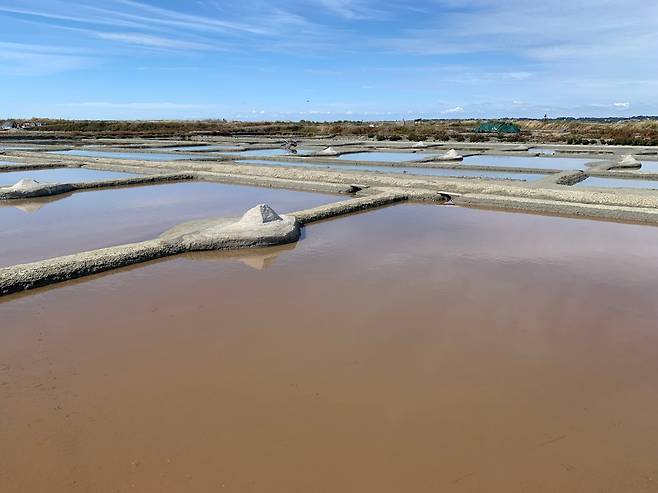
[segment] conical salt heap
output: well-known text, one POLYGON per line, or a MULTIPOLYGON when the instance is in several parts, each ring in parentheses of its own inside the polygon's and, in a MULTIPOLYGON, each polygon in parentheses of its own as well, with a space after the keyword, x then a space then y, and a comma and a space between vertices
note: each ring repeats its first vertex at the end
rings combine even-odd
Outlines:
POLYGON ((282 219, 268 204, 259 204, 246 212, 239 221, 239 224, 248 225, 257 225, 269 223, 275 221, 281 221, 282 219))
POLYGON ((332 147, 328 147, 323 150, 319 152, 318 151, 318 155, 334 156, 338 155, 338 152, 332 147))
POLYGON ((451 160, 449 161, 458 160, 462 160, 463 156, 458 153, 455 149, 451 149, 443 155, 438 158, 440 160, 451 160))
POLYGON ((37 189, 41 187, 41 185, 38 181, 31 179, 21 179, 21 180, 9 188, 12 191, 29 191, 37 189))
POLYGON ((634 156, 630 155, 625 155, 619 164, 628 167, 637 166, 637 167, 641 166, 641 162, 637 160, 634 156))
POLYGON ((424 141, 419 141, 412 146, 415 148, 423 148, 427 147, 427 146, 424 141))

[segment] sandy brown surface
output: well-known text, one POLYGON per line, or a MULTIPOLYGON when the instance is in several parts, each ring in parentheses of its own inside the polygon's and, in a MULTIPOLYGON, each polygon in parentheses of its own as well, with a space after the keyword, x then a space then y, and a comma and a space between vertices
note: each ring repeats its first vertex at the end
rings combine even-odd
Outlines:
POLYGON ((295 246, 244 255, 200 254, 170 259, 0 301, 0 492, 321 492, 631 492, 658 491, 658 359, 656 255, 658 228, 454 208, 404 205, 308 227, 305 239, 295 246))

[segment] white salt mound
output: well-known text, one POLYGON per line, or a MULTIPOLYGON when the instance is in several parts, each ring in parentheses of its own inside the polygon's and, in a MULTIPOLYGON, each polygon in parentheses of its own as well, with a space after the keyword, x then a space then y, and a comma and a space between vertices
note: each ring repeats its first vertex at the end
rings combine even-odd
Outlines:
POLYGON ((328 147, 323 150, 317 153, 320 155, 329 155, 333 156, 338 155, 338 152, 332 147, 328 147))
POLYGON ((464 158, 454 149, 450 149, 450 150, 440 157, 440 159, 447 160, 461 160, 464 158))
POLYGON ((14 185, 10 187, 10 190, 15 191, 29 191, 39 189, 42 185, 38 181, 31 179, 22 179, 14 185))
POLYGON ((427 147, 425 143, 423 141, 419 141, 412 146, 415 148, 423 148, 427 147))
POLYGON ((281 221, 282 219, 268 204, 259 204, 245 213, 239 221, 240 224, 249 225, 256 225, 268 223, 275 221, 281 221))
POLYGON ((627 166, 636 166, 641 165, 640 161, 639 161, 633 156, 631 155, 627 155, 623 157, 623 158, 620 162, 620 164, 627 166))

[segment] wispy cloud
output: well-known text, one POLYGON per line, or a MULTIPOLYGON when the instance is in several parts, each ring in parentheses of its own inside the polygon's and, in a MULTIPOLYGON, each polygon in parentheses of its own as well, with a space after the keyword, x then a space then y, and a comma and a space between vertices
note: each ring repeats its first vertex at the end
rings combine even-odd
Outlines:
POLYGON ((74 48, 31 44, 0 42, 0 74, 12 76, 39 76, 50 75, 62 72, 79 69, 90 66, 93 62, 93 58, 81 50, 74 48))
POLYGON ((157 48, 181 50, 208 50, 216 48, 209 44, 168 38, 140 33, 121 33, 99 32, 95 35, 100 39, 115 41, 142 46, 157 48))

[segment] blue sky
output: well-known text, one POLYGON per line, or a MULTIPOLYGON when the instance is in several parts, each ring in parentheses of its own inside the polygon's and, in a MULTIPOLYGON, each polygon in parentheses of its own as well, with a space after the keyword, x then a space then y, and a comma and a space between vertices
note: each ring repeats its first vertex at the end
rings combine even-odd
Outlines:
POLYGON ((305 0, 186 0, 0 0, 0 117, 126 118, 131 119, 201 118, 308 120, 430 118, 578 116, 627 116, 658 113, 658 3, 653 0, 305 0))

